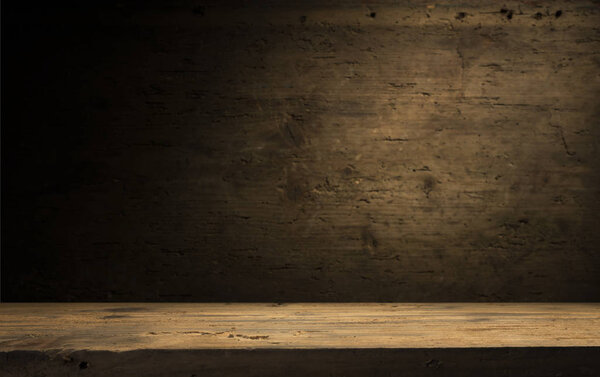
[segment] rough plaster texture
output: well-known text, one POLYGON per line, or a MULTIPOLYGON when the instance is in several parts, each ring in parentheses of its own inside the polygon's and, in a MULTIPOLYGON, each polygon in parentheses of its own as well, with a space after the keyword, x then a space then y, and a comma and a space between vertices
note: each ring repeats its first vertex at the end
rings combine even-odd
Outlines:
POLYGON ((124 2, 70 7, 7 5, 3 11, 2 233, 2 291, 4 300, 29 301, 573 301, 600 300, 600 106, 600 6, 593 1, 332 2, 124 2))

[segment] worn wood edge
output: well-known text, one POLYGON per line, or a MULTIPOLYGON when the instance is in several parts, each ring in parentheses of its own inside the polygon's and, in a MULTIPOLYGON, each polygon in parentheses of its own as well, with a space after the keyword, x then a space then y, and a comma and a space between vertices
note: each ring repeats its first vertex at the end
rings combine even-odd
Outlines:
POLYGON ((30 350, 35 351, 72 352, 80 350, 122 352, 137 350, 195 350, 218 349, 226 350, 277 349, 389 349, 443 348, 600 347, 600 303, 546 303, 524 304, 497 303, 483 304, 349 304, 161 304, 140 303, 60 304, 0 304, 0 351, 30 350))

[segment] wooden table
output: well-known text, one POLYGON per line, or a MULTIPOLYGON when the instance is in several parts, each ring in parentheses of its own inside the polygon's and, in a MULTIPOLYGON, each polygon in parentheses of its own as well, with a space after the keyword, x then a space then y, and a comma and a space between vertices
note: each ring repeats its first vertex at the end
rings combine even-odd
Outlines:
MULTIPOLYGON (((600 344, 600 303, 434 303, 422 304, 398 303, 303 303, 287 304, 253 303, 205 303, 201 304, 179 303, 21 303, 16 304, 0 304, 0 350, 7 358, 6 371, 13 373, 30 373, 18 368, 20 357, 39 355, 37 363, 27 358, 29 365, 37 365, 48 375, 58 367, 93 373, 93 366, 119 365, 107 361, 110 357, 120 359, 127 355, 137 355, 136 362, 148 369, 148 359, 180 360, 183 354, 198 351, 188 364, 212 365, 219 371, 218 365, 239 366, 227 375, 243 375, 244 367, 259 359, 263 375, 269 375, 269 361, 276 354, 279 366, 281 357, 288 357, 287 365, 298 365, 292 371, 308 373, 306 363, 293 359, 294 355, 344 355, 336 370, 345 376, 358 369, 345 370, 358 360, 383 368, 382 360, 401 360, 399 349, 422 356, 422 364, 429 370, 451 365, 435 357, 423 356, 428 352, 451 352, 458 360, 471 352, 471 358, 477 358, 473 351, 488 355, 497 365, 499 349, 520 350, 527 360, 539 359, 539 352, 545 353, 540 363, 547 366, 558 361, 584 363, 588 369, 599 368, 600 344), (533 349, 547 349, 529 355, 533 349), (561 350, 558 356, 547 350, 561 350), (148 352, 163 355, 149 357, 148 352), (369 354, 375 355, 371 359, 363 360, 369 354), (329 354, 315 351, 329 350, 329 354)), ((158 372, 159 365, 145 372, 158 372)), ((507 356, 504 360, 510 364, 511 358, 507 356)))

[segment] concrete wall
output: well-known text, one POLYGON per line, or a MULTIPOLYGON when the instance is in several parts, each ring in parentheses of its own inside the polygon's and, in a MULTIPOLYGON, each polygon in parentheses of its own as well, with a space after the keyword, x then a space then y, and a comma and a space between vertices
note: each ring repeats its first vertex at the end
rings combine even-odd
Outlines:
POLYGON ((130 2, 64 6, 3 4, 2 57, 2 299, 28 301, 170 301, 577 301, 600 300, 600 7, 593 1, 342 2, 343 1, 130 2))

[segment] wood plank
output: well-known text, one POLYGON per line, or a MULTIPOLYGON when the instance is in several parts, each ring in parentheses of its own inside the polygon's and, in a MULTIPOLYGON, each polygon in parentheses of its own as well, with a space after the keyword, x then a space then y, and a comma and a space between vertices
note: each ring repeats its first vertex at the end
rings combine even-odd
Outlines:
POLYGON ((120 351, 155 349, 311 349, 378 348, 546 347, 561 347, 600 346, 600 303, 441 303, 422 304, 402 303, 298 303, 290 304, 244 303, 229 304, 219 303, 199 304, 175 303, 20 303, 16 304, 0 304, 0 351, 29 350, 36 351, 59 350, 97 350, 120 351))
POLYGON ((115 376, 122 377, 170 377, 174 376, 191 377, 307 377, 382 377, 399 376, 422 377, 499 377, 516 376, 539 377, 558 376, 565 377, 600 376, 600 347, 569 347, 565 348, 539 347, 519 348, 500 348, 374 349, 294 349, 144 350, 120 352, 94 351, 82 351, 58 353, 51 352, 27 351, 0 352, 0 375, 14 377, 57 377, 74 376, 97 377, 115 376))

